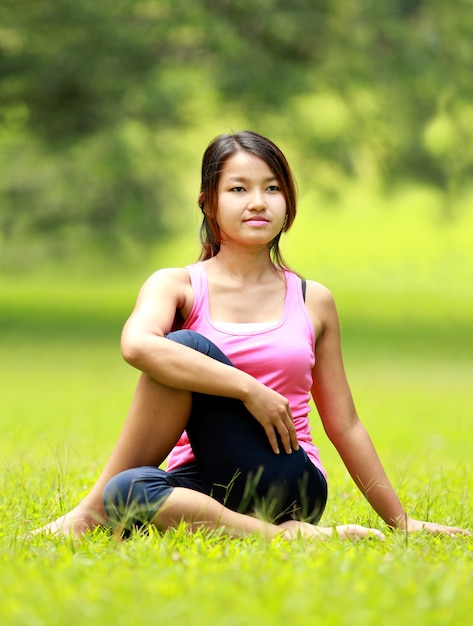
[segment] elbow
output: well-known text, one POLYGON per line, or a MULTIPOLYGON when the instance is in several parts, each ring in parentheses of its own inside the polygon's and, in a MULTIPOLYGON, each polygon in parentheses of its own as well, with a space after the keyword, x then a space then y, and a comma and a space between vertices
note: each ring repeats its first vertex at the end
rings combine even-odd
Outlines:
POLYGON ((152 346, 147 335, 124 333, 121 339, 121 353, 124 360, 132 366, 144 372, 149 355, 152 351, 152 346))
POLYGON ((164 334, 159 327, 153 326, 137 317, 132 315, 125 324, 121 333, 120 348, 123 359, 132 366, 142 371, 146 371, 150 363, 150 359, 155 360, 158 354, 160 354, 163 346, 164 334))
POLYGON ((142 362, 143 356, 143 346, 141 342, 127 338, 122 338, 121 343, 121 353, 123 358, 126 362, 134 367, 139 368, 139 364, 142 362))
POLYGON ((133 323, 129 321, 125 325, 121 335, 120 348, 123 359, 130 365, 143 372, 147 372, 151 369, 155 370, 163 364, 166 360, 166 347, 168 343, 160 329, 152 328, 143 324, 133 323))
POLYGON ((361 423, 356 415, 352 415, 350 419, 344 420, 334 420, 328 423, 324 423, 324 429, 330 441, 337 447, 339 443, 347 439, 350 439, 357 430, 361 423))

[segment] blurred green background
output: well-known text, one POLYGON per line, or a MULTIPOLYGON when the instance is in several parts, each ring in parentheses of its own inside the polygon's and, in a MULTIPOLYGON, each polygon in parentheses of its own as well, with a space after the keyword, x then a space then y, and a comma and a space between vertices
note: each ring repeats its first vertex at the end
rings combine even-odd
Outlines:
POLYGON ((445 232, 470 216, 473 163, 473 83, 471 76, 473 29, 471 22, 472 0, 445 3, 441 0, 388 0, 384 2, 328 0, 192 0, 81 0, 23 0, 5 0, 0 7, 0 267, 7 274, 72 261, 82 264, 100 262, 152 266, 157 251, 188 232, 195 233, 198 220, 196 205, 201 154, 209 141, 220 132, 250 128, 270 136, 288 154, 299 182, 303 211, 311 230, 299 229, 295 248, 305 247, 311 266, 326 262, 317 255, 321 236, 334 238, 332 259, 350 245, 350 268, 361 254, 367 264, 378 264, 374 248, 384 249, 393 218, 401 211, 405 229, 395 263, 417 245, 410 230, 412 220, 424 220, 427 228, 445 232), (361 222, 361 241, 345 238, 361 222), (319 219, 328 224, 329 233, 320 235, 319 219), (340 209, 354 212, 346 219, 338 220, 340 209))

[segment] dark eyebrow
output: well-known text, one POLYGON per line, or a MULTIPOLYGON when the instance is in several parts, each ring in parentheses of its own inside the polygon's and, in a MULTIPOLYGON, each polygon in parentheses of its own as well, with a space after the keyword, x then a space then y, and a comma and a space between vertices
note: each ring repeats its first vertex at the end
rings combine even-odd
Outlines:
MULTIPOLYGON (((248 182, 248 179, 245 177, 234 176, 227 179, 228 184, 229 183, 234 182, 248 182)), ((266 183, 274 181, 276 181, 279 179, 275 176, 271 176, 264 179, 265 184, 266 183)))

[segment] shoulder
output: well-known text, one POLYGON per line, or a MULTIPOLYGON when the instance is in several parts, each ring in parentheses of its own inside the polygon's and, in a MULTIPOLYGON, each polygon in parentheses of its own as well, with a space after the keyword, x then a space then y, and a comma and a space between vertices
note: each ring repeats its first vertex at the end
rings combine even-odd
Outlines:
POLYGON ((140 293, 140 298, 164 298, 174 300, 177 308, 182 308, 190 297, 192 297, 192 287, 189 272, 186 268, 164 268, 158 270, 149 276, 141 288, 140 293))
POLYGON ((123 338, 132 337, 137 333, 141 333, 146 329, 151 332, 163 335, 168 332, 185 318, 186 313, 192 308, 193 296, 191 283, 188 271, 184 268, 166 268, 154 272, 144 283, 139 292, 135 306, 125 325, 123 333, 123 338))
POLYGON ((339 324, 335 300, 331 291, 326 286, 316 281, 306 280, 306 306, 309 314, 314 325, 316 336, 319 336, 335 325, 337 328, 339 324))
POLYGON ((173 283, 177 282, 178 284, 183 283, 190 282, 189 273, 187 268, 161 268, 149 276, 143 285, 159 285, 165 283, 173 283))
POLYGON ((307 298, 321 303, 334 303, 334 298, 332 292, 325 286, 321 283, 316 281, 310 280, 306 280, 307 288, 307 298))
POLYGON ((178 289, 189 284, 190 286, 190 279, 188 270, 185 268, 163 268, 156 271, 147 278, 143 285, 143 288, 154 289, 159 289, 164 286, 168 288, 178 289))

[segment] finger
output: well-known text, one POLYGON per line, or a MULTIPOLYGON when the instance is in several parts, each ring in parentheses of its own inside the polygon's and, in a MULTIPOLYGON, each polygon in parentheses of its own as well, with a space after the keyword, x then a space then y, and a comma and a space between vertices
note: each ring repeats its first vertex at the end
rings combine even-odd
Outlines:
POLYGON ((269 427, 265 427, 265 431, 268 438, 270 444, 275 454, 280 454, 280 450, 276 435, 273 427, 267 426, 269 427))
POLYGON ((445 535, 452 536, 458 534, 469 536, 471 533, 469 530, 461 528, 426 522, 421 522, 416 526, 409 532, 416 532, 423 531, 432 534, 445 535))
POLYGON ((295 427, 293 421, 291 412, 288 406, 286 414, 284 417, 284 421, 287 431, 289 439, 289 443, 290 449, 285 446, 286 453, 291 453, 293 450, 296 451, 299 449, 298 439, 295 427))
POLYGON ((472 534, 466 529, 458 528, 456 527, 440 526, 430 531, 437 534, 443 534, 453 536, 459 534, 468 536, 472 534))
POLYGON ((296 451, 299 449, 299 446, 297 434, 292 420, 292 416, 289 419, 290 422, 288 426, 288 430, 290 439, 290 444, 292 449, 296 451))
POLYGON ((458 527, 442 526, 440 532, 443 532, 448 534, 453 535, 459 534, 468 536, 472 534, 471 533, 470 531, 466 529, 458 527))
POLYGON ((287 410, 285 417, 285 421, 287 429, 289 436, 289 442, 291 447, 291 451, 294 450, 299 450, 299 442, 297 438, 296 427, 295 429, 294 422, 292 416, 291 410, 288 405, 287 410))
POLYGON ((289 430, 283 422, 279 422, 276 427, 278 432, 284 449, 287 454, 291 454, 293 449, 292 445, 292 441, 289 430))

